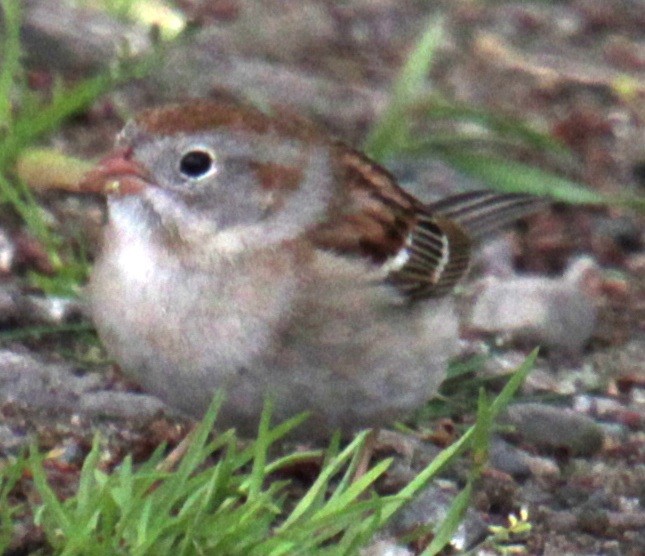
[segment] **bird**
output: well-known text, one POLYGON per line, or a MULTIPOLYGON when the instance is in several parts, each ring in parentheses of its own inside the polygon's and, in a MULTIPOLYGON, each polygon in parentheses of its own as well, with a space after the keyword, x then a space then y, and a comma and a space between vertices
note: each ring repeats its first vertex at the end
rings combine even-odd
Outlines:
POLYGON ((320 442, 337 431, 346 436, 362 429, 386 426, 409 415, 435 395, 450 359, 459 352, 459 334, 453 290, 468 272, 476 242, 494 230, 543 207, 543 201, 531 195, 477 190, 454 194, 433 203, 422 202, 399 186, 394 176, 374 160, 302 119, 264 111, 238 101, 194 99, 143 110, 124 126, 112 151, 84 177, 80 190, 107 196, 107 222, 87 290, 92 319, 109 356, 145 390, 190 417, 200 418, 217 390, 226 394, 217 419, 220 427, 235 427, 242 436, 255 434, 266 397, 273 399, 274 419, 279 421, 307 411, 310 417, 294 436, 320 442))

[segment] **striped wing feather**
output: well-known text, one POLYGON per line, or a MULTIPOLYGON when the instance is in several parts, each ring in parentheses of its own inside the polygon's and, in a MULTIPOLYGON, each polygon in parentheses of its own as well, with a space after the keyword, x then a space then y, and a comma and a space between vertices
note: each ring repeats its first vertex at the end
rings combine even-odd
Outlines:
POLYGON ((472 191, 451 196, 426 206, 400 188, 390 173, 360 153, 337 143, 337 203, 331 209, 328 219, 316 227, 310 234, 310 238, 317 247, 356 256, 363 256, 382 266, 387 272, 386 280, 411 300, 447 295, 467 273, 470 265, 472 244, 489 233, 541 208, 545 202, 530 195, 481 191, 472 191))

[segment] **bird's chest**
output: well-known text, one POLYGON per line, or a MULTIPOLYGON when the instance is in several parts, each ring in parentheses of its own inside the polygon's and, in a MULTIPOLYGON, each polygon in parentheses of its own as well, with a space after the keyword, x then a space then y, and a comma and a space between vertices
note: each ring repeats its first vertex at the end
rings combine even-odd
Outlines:
POLYGON ((296 285, 289 261, 275 254, 241 258, 194 258, 188 261, 161 247, 143 234, 132 234, 125 230, 112 228, 107 230, 103 252, 95 267, 90 285, 90 298, 95 322, 105 343, 114 356, 135 367, 143 364, 138 360, 145 359, 146 366, 157 357, 164 362, 203 369, 217 366, 234 369, 249 365, 268 350, 289 306, 296 285))

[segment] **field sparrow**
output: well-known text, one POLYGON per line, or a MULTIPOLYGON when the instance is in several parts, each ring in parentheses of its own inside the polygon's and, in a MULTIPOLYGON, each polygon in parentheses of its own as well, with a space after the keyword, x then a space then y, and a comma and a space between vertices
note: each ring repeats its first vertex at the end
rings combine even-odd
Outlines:
POLYGON ((276 419, 283 419, 305 410, 312 414, 300 435, 319 440, 338 428, 345 433, 391 423, 423 404, 436 392, 449 360, 458 351, 458 325, 450 293, 468 269, 473 243, 484 234, 542 206, 532 196, 478 191, 459 194, 427 206, 400 188, 391 174, 361 153, 322 134, 310 124, 288 118, 272 117, 254 108, 229 102, 194 101, 145 111, 126 125, 119 137, 117 149, 84 179, 83 189, 107 194, 109 218, 102 248, 88 289, 95 325, 110 355, 148 391, 188 414, 200 417, 218 388, 228 395, 217 422, 246 434, 254 433, 266 394, 274 398, 276 419))

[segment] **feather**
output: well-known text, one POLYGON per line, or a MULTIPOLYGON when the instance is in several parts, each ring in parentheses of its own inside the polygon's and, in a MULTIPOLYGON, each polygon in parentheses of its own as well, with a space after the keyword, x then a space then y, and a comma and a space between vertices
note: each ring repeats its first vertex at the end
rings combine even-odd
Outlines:
POLYGON ((386 275, 385 280, 396 287, 405 297, 412 300, 447 295, 469 271, 473 243, 490 233, 544 206, 548 201, 526 194, 501 193, 480 190, 457 194, 427 205, 423 204, 399 187, 394 177, 386 170, 360 153, 338 143, 336 149, 338 184, 337 204, 331 207, 329 218, 314 228, 309 235, 316 247, 350 255, 363 256, 380 265, 386 275))

